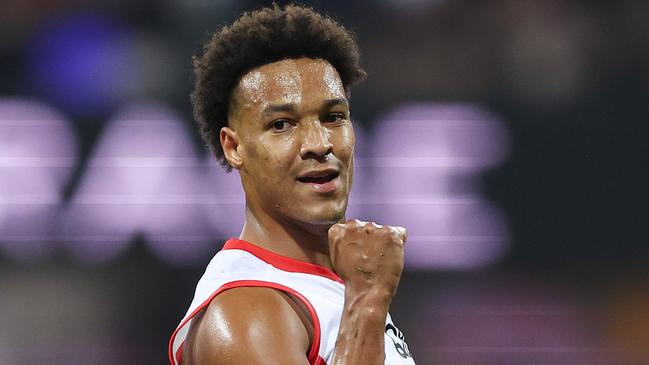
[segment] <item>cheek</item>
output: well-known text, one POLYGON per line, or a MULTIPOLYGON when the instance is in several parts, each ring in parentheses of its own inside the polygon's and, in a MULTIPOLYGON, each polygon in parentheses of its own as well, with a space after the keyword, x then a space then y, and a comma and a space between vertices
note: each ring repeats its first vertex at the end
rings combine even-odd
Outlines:
POLYGON ((292 165, 295 157, 295 144, 291 141, 285 140, 283 141, 269 138, 265 139, 261 138, 255 145, 257 155, 255 163, 256 167, 262 171, 264 171, 263 178, 275 181, 281 180, 290 174, 292 165))
POLYGON ((346 127, 340 131, 337 135, 335 143, 338 147, 339 152, 337 157, 344 162, 350 162, 353 156, 354 149, 355 143, 355 135, 353 129, 350 127, 346 127))

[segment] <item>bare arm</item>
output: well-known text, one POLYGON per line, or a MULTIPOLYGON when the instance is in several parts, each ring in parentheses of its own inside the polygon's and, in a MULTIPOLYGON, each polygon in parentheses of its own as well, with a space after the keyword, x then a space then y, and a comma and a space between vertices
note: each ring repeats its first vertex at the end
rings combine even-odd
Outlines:
POLYGON ((307 315, 294 301, 285 294, 270 288, 242 287, 228 290, 218 295, 200 317, 196 317, 190 329, 183 356, 183 365, 286 364, 293 365, 308 365, 307 357, 312 331, 307 315))

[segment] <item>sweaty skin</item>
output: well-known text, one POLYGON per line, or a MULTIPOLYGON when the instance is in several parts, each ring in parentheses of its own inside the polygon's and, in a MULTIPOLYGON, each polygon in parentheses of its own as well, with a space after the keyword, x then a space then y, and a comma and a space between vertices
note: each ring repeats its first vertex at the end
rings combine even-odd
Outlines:
POLYGON ((244 75, 233 92, 229 121, 230 127, 221 130, 221 140, 228 162, 239 171, 246 196, 246 219, 241 238, 283 255, 331 268, 328 251, 327 230, 331 225, 344 219, 353 176, 354 131, 349 116, 349 107, 344 88, 336 70, 327 61, 304 58, 285 60, 261 66, 244 75), (332 194, 314 194, 313 188, 295 180, 299 175, 311 170, 321 170, 331 168, 339 171, 338 181, 339 186, 332 194), (284 126, 274 125, 278 121, 284 126))
MULTIPOLYGON (((279 61, 261 66, 246 73, 239 81, 230 99, 229 126, 221 129, 220 140, 228 163, 239 172, 246 195, 246 219, 240 238, 279 254, 334 270, 345 282, 345 302, 332 365, 384 364, 384 330, 387 311, 398 284, 403 266, 403 246, 406 238, 405 229, 352 220, 345 222, 345 213, 353 178, 354 136, 345 89, 335 68, 323 59, 300 58, 279 61), (326 170, 336 173, 335 188, 325 190, 319 185, 298 181, 305 173, 326 170)), ((184 365, 277 364, 308 365, 307 354, 313 340, 314 332, 309 314, 300 301, 274 289, 244 287, 228 290, 218 295, 207 308, 193 320, 184 349, 184 365)))

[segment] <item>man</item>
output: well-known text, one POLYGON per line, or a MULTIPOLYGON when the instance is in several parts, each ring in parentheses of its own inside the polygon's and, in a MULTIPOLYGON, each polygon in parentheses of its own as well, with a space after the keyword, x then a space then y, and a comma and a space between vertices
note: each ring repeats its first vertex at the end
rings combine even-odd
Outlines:
POLYGON ((198 284, 193 302, 170 341, 169 355, 172 365, 234 365, 245 364, 319 365, 414 364, 403 335, 392 322, 387 310, 397 288, 403 266, 403 248, 406 237, 405 229, 354 220, 344 221, 353 176, 354 136, 348 100, 350 86, 364 77, 365 73, 360 67, 357 46, 348 32, 332 20, 301 6, 275 7, 244 14, 233 24, 218 31, 207 44, 203 57, 195 59, 197 82, 192 98, 195 114, 203 137, 225 168, 238 170, 246 196, 246 218, 240 237, 228 240, 223 249, 215 255, 198 284))

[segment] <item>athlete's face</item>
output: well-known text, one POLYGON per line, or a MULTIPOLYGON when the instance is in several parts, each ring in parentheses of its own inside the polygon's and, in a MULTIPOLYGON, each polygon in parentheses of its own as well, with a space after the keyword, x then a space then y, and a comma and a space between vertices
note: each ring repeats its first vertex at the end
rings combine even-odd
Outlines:
MULTIPOLYGON (((353 155, 355 138, 344 88, 337 72, 328 62, 321 59, 300 58, 283 60, 258 67, 243 76, 233 92, 229 118, 230 132, 237 140, 236 149, 230 151, 224 146, 229 163, 240 171, 248 205, 255 209, 259 209, 289 224, 327 225, 335 223, 344 218, 353 176, 353 155)), ((222 129, 221 136, 222 144, 226 133, 222 129)))

